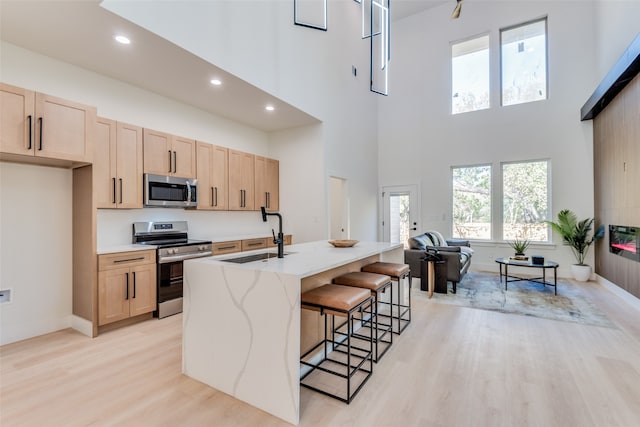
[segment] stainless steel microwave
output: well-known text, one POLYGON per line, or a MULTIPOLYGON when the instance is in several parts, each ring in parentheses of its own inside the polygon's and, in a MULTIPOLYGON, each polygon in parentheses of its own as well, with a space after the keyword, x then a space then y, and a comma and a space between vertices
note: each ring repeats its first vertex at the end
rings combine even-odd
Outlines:
POLYGON ((151 174, 144 174, 144 205, 148 207, 176 207, 180 208, 197 206, 197 180, 193 179, 151 174))

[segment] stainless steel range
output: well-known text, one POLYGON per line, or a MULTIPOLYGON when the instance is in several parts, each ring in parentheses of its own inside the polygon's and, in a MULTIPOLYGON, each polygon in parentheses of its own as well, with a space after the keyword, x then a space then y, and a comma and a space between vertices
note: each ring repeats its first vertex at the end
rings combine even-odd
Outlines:
POLYGON ((133 244, 145 244, 157 246, 157 309, 154 315, 161 318, 182 312, 183 296, 183 260, 212 255, 212 241, 193 240, 188 238, 188 226, 186 221, 171 221, 167 222, 137 222, 133 224, 133 244))

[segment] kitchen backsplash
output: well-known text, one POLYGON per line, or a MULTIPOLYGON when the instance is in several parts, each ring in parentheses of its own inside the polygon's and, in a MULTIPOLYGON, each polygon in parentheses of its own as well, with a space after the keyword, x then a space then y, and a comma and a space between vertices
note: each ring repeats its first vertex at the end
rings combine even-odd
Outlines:
POLYGON ((250 212, 220 211, 213 212, 178 209, 156 208, 145 208, 143 209, 122 210, 110 209, 99 209, 97 215, 97 248, 104 248, 130 244, 132 237, 132 223, 143 221, 164 221, 181 220, 188 221, 189 231, 189 237, 193 239, 220 240, 228 237, 235 238, 239 236, 260 235, 271 235, 271 228, 277 228, 277 221, 263 223, 260 211, 250 212))

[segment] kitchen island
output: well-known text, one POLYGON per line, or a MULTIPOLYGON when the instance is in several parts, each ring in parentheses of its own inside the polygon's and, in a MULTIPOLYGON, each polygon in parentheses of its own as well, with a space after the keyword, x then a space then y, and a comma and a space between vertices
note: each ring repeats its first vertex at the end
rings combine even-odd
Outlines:
POLYGON ((300 378, 300 352, 312 347, 321 337, 321 322, 318 313, 300 309, 300 293, 329 282, 335 277, 350 271, 359 271, 362 266, 376 261, 403 262, 403 245, 383 242, 360 242, 352 248, 334 248, 326 240, 286 246, 284 258, 274 258, 244 263, 234 263, 227 260, 266 251, 258 251, 189 260, 184 262, 183 367, 184 374, 294 424, 299 422, 300 378))

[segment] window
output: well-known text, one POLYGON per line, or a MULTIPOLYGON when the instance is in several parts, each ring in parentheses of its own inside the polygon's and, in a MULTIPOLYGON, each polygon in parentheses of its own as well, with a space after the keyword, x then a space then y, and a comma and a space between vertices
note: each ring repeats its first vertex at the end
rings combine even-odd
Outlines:
POLYGON ((506 106, 547 99, 547 19, 543 19, 501 30, 501 67, 502 105, 506 106))
POLYGON ((452 43, 451 47, 452 57, 452 114, 456 114, 490 108, 489 61, 489 36, 486 35, 461 42, 452 43))
POLYGON ((502 164, 503 234, 503 240, 512 240, 516 238, 545 242, 549 240, 549 226, 542 221, 548 220, 550 188, 550 169, 548 160, 515 163, 506 163, 502 164))
POLYGON ((492 221, 491 212, 491 165, 482 165, 480 166, 458 167, 452 167, 453 199, 453 238, 479 239, 491 239, 491 225, 492 221))

